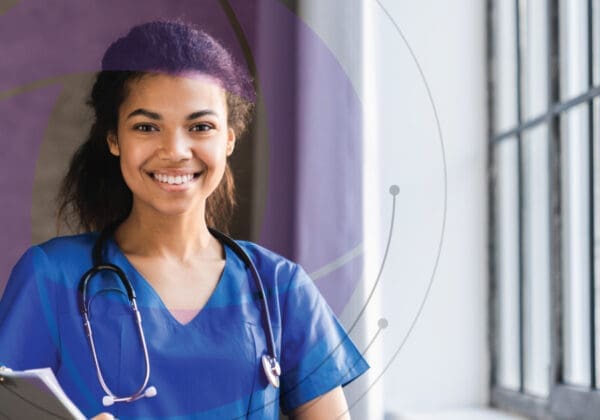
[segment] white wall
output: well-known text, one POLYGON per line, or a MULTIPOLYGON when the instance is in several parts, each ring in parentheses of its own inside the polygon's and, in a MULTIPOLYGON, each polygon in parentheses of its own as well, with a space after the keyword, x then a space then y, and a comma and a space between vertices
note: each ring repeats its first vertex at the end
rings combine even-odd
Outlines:
MULTIPOLYGON (((488 362, 486 336, 487 287, 486 264, 486 146, 484 2, 475 0, 433 1, 387 1, 382 2, 400 28, 419 62, 435 104, 443 138, 446 162, 447 205, 445 234, 438 266, 429 296, 411 334, 384 376, 384 402, 386 411, 397 412, 443 409, 486 404, 487 398, 488 362)), ((435 252, 443 218, 443 162, 435 120, 424 84, 407 48, 380 8, 376 8, 378 98, 377 102, 380 154, 383 184, 400 184, 398 217, 390 252, 393 256, 382 287, 383 297, 382 312, 390 324, 384 347, 384 360, 388 358, 410 327, 407 319, 413 318, 426 291, 435 263, 435 252)))
MULTIPOLYGON (((330 47, 357 86, 372 87, 376 91, 361 91, 367 119, 365 143, 367 159, 379 160, 375 172, 365 176, 366 225, 373 228, 365 240, 366 284, 372 286, 377 267, 373 263, 382 259, 390 222, 392 197, 389 193, 389 185, 399 185, 395 223, 387 260, 378 290, 378 304, 370 305, 369 334, 377 330, 376 322, 382 316, 390 325, 378 335, 379 355, 369 351, 368 359, 372 367, 368 382, 382 374, 382 382, 372 392, 383 393, 383 412, 404 413, 486 405, 488 397, 487 309, 486 196, 485 3, 477 0, 432 1, 385 0, 381 2, 398 26, 417 59, 436 107, 443 141, 442 149, 435 115, 423 79, 410 51, 390 19, 376 1, 365 0, 363 5, 371 16, 372 39, 376 47, 364 55, 375 59, 364 64, 364 76, 355 71, 348 52, 353 46, 344 45, 343 36, 350 22, 344 22, 331 3, 343 9, 343 0, 321 2, 303 0, 304 18, 330 47), (435 276, 421 314, 413 325, 435 269, 444 219, 444 204, 446 208, 445 232, 435 276), (334 24, 340 27, 339 36, 335 37, 334 24)), ((375 395, 371 409, 380 416, 375 395)))

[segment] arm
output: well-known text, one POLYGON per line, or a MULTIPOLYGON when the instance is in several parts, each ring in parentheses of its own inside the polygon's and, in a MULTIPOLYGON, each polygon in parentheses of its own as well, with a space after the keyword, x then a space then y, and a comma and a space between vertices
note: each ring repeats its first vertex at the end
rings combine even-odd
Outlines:
POLYGON ((340 385, 332 390, 298 407, 290 413, 290 418, 294 420, 348 420, 351 418, 349 413, 346 399, 341 387, 340 385))

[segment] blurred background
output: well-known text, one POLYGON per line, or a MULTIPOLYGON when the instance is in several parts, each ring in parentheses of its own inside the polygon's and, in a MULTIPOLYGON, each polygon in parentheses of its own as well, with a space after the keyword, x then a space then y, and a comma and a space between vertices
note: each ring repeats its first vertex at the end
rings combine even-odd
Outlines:
POLYGON ((230 231, 236 237, 255 241, 304 265, 369 362, 371 371, 345 388, 353 419, 600 419, 600 277, 597 233, 600 228, 600 110, 600 0, 421 0, 215 0, 147 1, 0 0, 0 190, 3 200, 0 294, 13 264, 30 245, 70 231, 57 223, 54 198, 73 152, 88 134, 92 116, 85 102, 105 48, 135 24, 158 18, 180 18, 197 24, 222 41, 254 76, 259 97, 254 122, 232 157, 240 204, 230 231))

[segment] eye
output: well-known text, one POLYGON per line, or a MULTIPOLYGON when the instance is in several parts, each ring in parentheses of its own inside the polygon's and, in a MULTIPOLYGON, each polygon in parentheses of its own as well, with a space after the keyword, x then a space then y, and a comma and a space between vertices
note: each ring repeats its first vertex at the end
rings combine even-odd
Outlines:
POLYGON ((211 124, 205 123, 194 124, 190 129, 190 131, 208 131, 213 129, 214 128, 211 124))
POLYGON ((149 124, 141 123, 143 124, 137 124, 132 128, 136 131, 145 132, 158 131, 157 127, 154 126, 149 124))

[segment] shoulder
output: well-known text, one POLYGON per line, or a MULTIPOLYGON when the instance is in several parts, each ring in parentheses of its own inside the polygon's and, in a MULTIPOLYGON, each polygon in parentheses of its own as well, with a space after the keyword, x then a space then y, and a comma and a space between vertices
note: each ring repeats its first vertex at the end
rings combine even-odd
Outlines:
POLYGON ((250 241, 235 240, 247 254, 255 265, 261 276, 274 281, 279 284, 279 287, 296 277, 298 273, 303 272, 302 266, 279 254, 262 246, 250 241))
POLYGON ((55 263, 63 260, 80 259, 85 255, 91 255, 91 251, 98 235, 95 231, 91 233, 86 233, 55 237, 36 246, 45 253, 50 261, 55 263))
POLYGON ((46 271, 49 267, 56 274, 62 272, 66 269, 72 269, 83 264, 91 264, 91 251, 98 233, 85 233, 81 234, 56 237, 42 243, 30 247, 23 255, 17 263, 15 268, 33 266, 37 269, 46 271))
POLYGON ((265 262, 278 263, 295 264, 290 260, 283 256, 256 243, 250 241, 242 240, 235 240, 255 262, 265 262))
POLYGON ((7 285, 7 290, 12 287, 15 294, 20 289, 29 287, 33 290, 40 287, 45 288, 55 285, 63 284, 72 287, 73 283, 91 264, 91 250, 98 234, 92 233, 57 237, 29 248, 24 252, 13 267, 7 285))
POLYGON ((31 246, 22 254, 12 268, 4 296, 11 296, 8 300, 15 299, 18 294, 26 294, 28 290, 32 293, 37 290, 47 295, 50 285, 57 285, 65 279, 72 279, 80 270, 82 264, 87 264, 91 259, 91 250, 94 240, 95 234, 82 234, 54 238, 40 244, 31 246))

